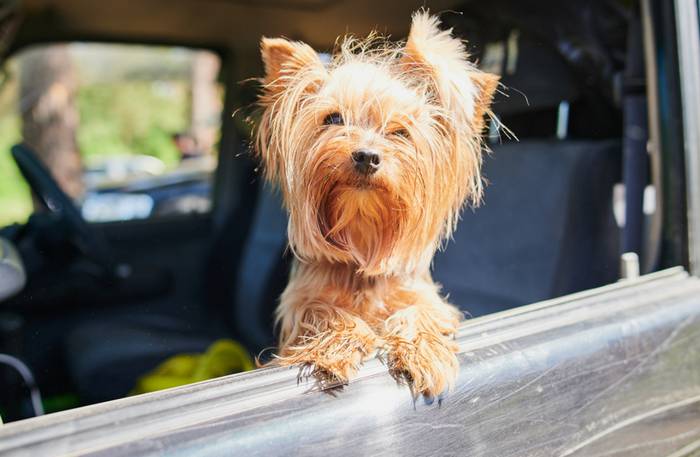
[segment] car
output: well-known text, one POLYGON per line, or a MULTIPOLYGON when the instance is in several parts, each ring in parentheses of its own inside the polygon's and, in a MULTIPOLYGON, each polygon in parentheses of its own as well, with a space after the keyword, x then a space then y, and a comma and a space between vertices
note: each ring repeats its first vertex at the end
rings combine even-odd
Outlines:
MULTIPOLYGON (((158 46, 157 55, 181 57, 184 48, 203 50, 219 58, 224 94, 209 205, 202 211, 180 211, 107 222, 88 222, 62 178, 41 151, 25 140, 7 150, 35 196, 30 219, 0 229, 0 358, 7 381, 0 398, 5 425, 0 426, 0 452, 4 455, 563 455, 695 455, 700 448, 700 269, 700 142, 697 137, 700 103, 700 33, 697 1, 607 0, 461 2, 270 0, 261 3, 187 0, 95 3, 90 1, 26 0, 1 10, 5 61, 31 47, 47 43, 125 43, 158 46), (246 116, 255 123, 256 76, 261 76, 260 36, 284 36, 304 41, 327 53, 339 34, 349 31, 362 37, 374 28, 397 39, 407 35, 411 12, 422 7, 442 13, 443 22, 466 40, 480 67, 502 75, 502 93, 494 102, 483 167, 488 185, 481 207, 465 209, 454 237, 434 259, 433 274, 451 301, 469 316, 456 334, 461 370, 455 389, 436 402, 416 395, 389 376, 381 358, 371 358, 347 385, 321 386, 295 368, 264 368, 131 396, 142 377, 181 355, 202 353, 220 338, 233 339, 266 361, 274 344, 273 311, 288 276, 292 254, 287 250, 286 217, 278 194, 261 181, 246 116), (57 412, 28 418, 43 408, 57 412)), ((126 186, 115 189, 119 196, 149 194, 150 189, 126 186)), ((145 69, 129 75, 152 77, 145 69)), ((147 81, 159 93, 163 84, 147 81)))

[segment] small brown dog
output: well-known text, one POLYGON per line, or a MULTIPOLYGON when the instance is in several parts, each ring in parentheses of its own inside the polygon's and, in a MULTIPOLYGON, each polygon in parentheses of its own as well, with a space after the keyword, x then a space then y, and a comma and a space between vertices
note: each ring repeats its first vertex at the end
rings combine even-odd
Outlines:
POLYGON ((481 72, 469 61, 463 43, 438 27, 438 19, 421 12, 414 14, 409 38, 405 44, 390 44, 374 36, 362 41, 346 38, 327 66, 316 52, 305 43, 263 38, 261 48, 266 74, 260 102, 264 110, 258 130, 257 149, 269 180, 280 187, 290 218, 288 230, 289 244, 297 259, 276 315, 281 329, 277 364, 312 366, 316 373, 344 383, 357 371, 363 360, 378 350, 385 353, 391 373, 409 380, 414 392, 434 396, 452 387, 459 369, 453 337, 462 314, 442 298, 430 275, 430 264, 436 250, 453 231, 465 201, 478 202, 482 194, 481 159, 483 120, 499 82, 496 76, 481 72))

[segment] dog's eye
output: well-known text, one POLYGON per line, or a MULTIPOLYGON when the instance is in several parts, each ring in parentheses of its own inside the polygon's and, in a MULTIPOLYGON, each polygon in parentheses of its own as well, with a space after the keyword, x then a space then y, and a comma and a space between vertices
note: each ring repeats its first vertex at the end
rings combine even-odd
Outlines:
POLYGON ((343 125, 344 123, 343 118, 341 114, 337 112, 335 112, 326 116, 323 121, 324 125, 343 125))
POLYGON ((392 135, 401 137, 406 139, 410 139, 410 135, 407 129, 401 128, 402 129, 393 130, 395 131, 391 132, 392 135))

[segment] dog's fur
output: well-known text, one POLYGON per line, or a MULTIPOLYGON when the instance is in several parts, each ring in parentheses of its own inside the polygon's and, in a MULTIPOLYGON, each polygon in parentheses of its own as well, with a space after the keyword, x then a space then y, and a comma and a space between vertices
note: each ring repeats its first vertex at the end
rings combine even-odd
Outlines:
POLYGON ((425 12, 415 13, 407 43, 391 44, 375 35, 361 41, 345 37, 329 64, 324 65, 315 51, 305 43, 263 38, 261 48, 266 73, 260 103, 264 109, 257 133, 257 149, 268 179, 280 188, 290 217, 288 230, 289 246, 297 258, 276 314, 281 329, 276 364, 313 366, 317 372, 343 382, 349 379, 364 360, 378 350, 385 353, 390 372, 408 379, 416 393, 436 395, 452 387, 458 373, 457 346, 453 339, 461 314, 443 299, 429 272, 434 253, 453 231, 465 201, 477 203, 482 196, 481 160, 483 120, 498 84, 497 76, 481 72, 470 62, 462 42, 439 28, 439 20, 425 12), (353 163, 352 153, 361 149, 376 152, 382 161, 372 174, 359 173, 353 163))

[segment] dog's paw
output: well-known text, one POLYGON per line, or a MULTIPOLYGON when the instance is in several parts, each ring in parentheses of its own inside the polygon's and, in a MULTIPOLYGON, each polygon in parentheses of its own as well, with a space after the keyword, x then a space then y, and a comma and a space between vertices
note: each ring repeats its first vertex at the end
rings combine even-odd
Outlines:
POLYGON ((330 387, 346 383, 356 374, 365 358, 374 352, 376 345, 376 337, 370 332, 361 333, 355 332, 327 332, 304 338, 303 344, 287 347, 276 359, 276 364, 284 366, 300 366, 299 379, 313 377, 317 379, 321 387, 326 386, 330 387))
POLYGON ((409 385, 415 397, 422 394, 427 404, 432 404, 436 396, 440 404, 444 397, 453 387, 459 371, 459 363, 455 353, 457 348, 454 342, 445 337, 430 337, 422 336, 413 341, 409 341, 398 338, 391 342, 388 349, 387 362, 390 372, 394 378, 409 385))
POLYGON ((333 357, 320 357, 301 362, 299 379, 312 377, 316 379, 321 386, 332 386, 342 384, 347 384, 350 379, 356 374, 360 367, 363 359, 362 353, 357 351, 348 356, 347 360, 333 357))

